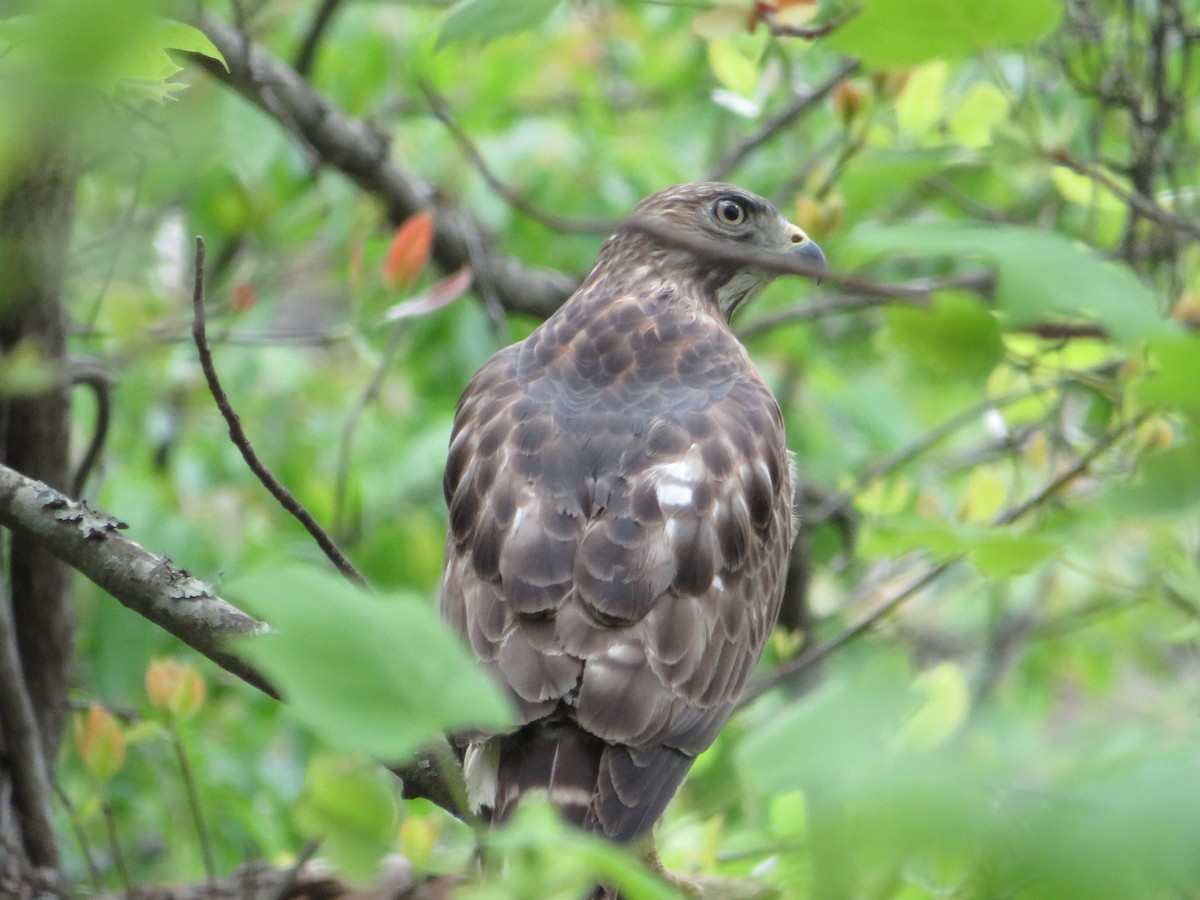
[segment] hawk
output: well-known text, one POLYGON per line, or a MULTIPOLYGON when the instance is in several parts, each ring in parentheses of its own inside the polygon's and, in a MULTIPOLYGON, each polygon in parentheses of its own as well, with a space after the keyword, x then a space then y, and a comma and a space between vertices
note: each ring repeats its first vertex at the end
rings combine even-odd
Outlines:
POLYGON ((541 791, 575 825, 622 843, 649 833, 697 756, 713 742, 755 666, 778 612, 793 528, 793 474, 779 406, 729 326, 731 314, 775 276, 737 257, 776 250, 824 269, 822 250, 764 199, 726 183, 701 183, 672 187, 645 199, 603 246, 590 274, 570 299, 526 339, 499 352, 471 380, 458 404, 444 478, 450 520, 439 603, 442 615, 513 699, 518 713, 515 731, 459 737, 470 801, 490 821, 502 821, 526 792, 541 791))

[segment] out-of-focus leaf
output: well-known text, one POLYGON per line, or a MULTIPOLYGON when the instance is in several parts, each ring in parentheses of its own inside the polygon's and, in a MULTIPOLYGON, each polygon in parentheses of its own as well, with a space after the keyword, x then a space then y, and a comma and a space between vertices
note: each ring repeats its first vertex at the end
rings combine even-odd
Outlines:
POLYGON ((731 39, 748 31, 750 25, 754 20, 754 4, 748 1, 718 5, 700 14, 693 20, 692 29, 697 36, 709 41, 731 39))
POLYGON ((943 744, 964 722, 970 709, 970 690, 965 676, 960 666, 950 662, 943 662, 922 673, 915 679, 914 687, 925 695, 925 700, 900 728, 899 737, 902 747, 913 749, 925 749, 943 744))
POLYGON ((927 224, 863 225, 850 236, 861 251, 916 253, 925 256, 950 256, 966 259, 987 259, 997 266, 997 301, 1010 326, 1015 327, 1061 315, 1102 325, 1119 341, 1129 346, 1154 336, 1174 333, 1174 326, 1157 311, 1157 298, 1127 267, 1105 261, 1058 234, 1022 227, 927 224))
POLYGON ((906 355, 914 366, 937 377, 959 377, 983 382, 1004 356, 1004 346, 997 318, 971 297, 951 294, 938 294, 929 309, 917 309, 899 306, 892 307, 887 314, 888 329, 885 338, 889 346, 906 355))
POLYGON ((1143 455, 1138 461, 1137 468, 1131 483, 1113 485, 1105 494, 1105 505, 1120 516, 1166 516, 1196 511, 1200 506, 1200 443, 1194 438, 1183 443, 1143 455))
POLYGON ((1053 0, 979 0, 968 5, 952 0, 868 0, 862 11, 830 36, 829 43, 841 51, 861 58, 865 65, 874 68, 908 67, 935 57, 960 57, 991 47, 1030 43, 1048 34, 1063 15, 1061 5, 1053 0))
POLYGON ((998 528, 987 531, 976 540, 968 554, 968 558, 982 576, 997 579, 1012 577, 1033 570, 1062 550, 1063 540, 1057 536, 1038 533, 1024 533, 998 528))
POLYGON ((902 129, 918 137, 923 137, 935 128, 945 113, 943 94, 949 69, 945 62, 938 60, 921 66, 912 72, 895 103, 896 117, 902 129))
POLYGON ((709 65, 718 81, 729 90, 744 97, 753 97, 758 81, 759 69, 757 55, 748 55, 742 48, 741 43, 728 40, 714 40, 707 43, 709 65))
POLYGON ((441 47, 451 43, 467 41, 487 42, 501 36, 531 29, 543 22, 559 4, 560 0, 460 0, 447 13, 438 35, 437 46, 441 47))
POLYGON ((74 733, 76 746, 88 772, 97 783, 102 784, 111 779, 122 767, 126 754, 126 741, 121 729, 114 716, 107 709, 94 702, 85 713, 76 714, 74 720, 74 733))
POLYGON ((1014 526, 988 527, 947 522, 931 522, 922 520, 900 519, 884 524, 876 524, 865 533, 860 552, 867 557, 897 556, 916 551, 925 552, 933 562, 939 562, 966 557, 984 577, 995 578, 1010 577, 1033 569, 1050 559, 1061 549, 1062 540, 1055 535, 1018 531, 1014 526))
POLYGON ((334 746, 388 760, 401 760, 443 734, 470 727, 504 727, 510 715, 507 701, 438 618, 428 603, 403 595, 369 596, 335 574, 299 565, 247 574, 229 586, 229 592, 275 627, 277 633, 237 639, 238 649, 256 662, 281 689, 292 712, 334 746))
POLYGON ((1196 413, 1200 411, 1200 336, 1193 334, 1180 334, 1152 341, 1150 346, 1154 363, 1152 372, 1134 386, 1137 394, 1144 402, 1153 406, 1176 407, 1196 413))
POLYGON ((1009 114, 1009 100, 995 85, 981 83, 972 86, 950 118, 950 130, 960 145, 974 149, 982 149, 991 144, 993 127, 1007 118, 1009 114))
POLYGON ((310 765, 295 810, 297 826, 307 837, 322 841, 322 855, 327 855, 339 874, 359 883, 367 882, 377 874, 381 858, 394 848, 394 832, 398 810, 393 786, 387 774, 378 766, 330 756, 317 756, 310 765))
POLYGON ((411 216, 397 227, 386 255, 382 275, 384 284, 392 290, 409 284, 416 279, 428 262, 432 248, 434 217, 432 210, 424 210, 411 216))

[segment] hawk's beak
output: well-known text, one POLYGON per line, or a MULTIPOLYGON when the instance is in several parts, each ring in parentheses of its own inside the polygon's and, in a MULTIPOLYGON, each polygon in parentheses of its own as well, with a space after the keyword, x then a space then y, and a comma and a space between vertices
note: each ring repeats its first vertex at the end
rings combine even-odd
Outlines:
POLYGON ((789 231, 791 244, 788 250, 789 255, 809 265, 814 269, 813 276, 819 283, 822 277, 828 270, 826 257, 817 243, 807 236, 805 232, 797 226, 790 224, 789 231))

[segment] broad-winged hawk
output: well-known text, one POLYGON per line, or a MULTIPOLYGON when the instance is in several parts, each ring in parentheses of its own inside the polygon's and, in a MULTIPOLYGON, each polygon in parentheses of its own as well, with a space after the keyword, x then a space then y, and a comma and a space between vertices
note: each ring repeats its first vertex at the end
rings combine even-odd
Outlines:
POLYGON ((444 481, 450 521, 440 601, 442 614, 516 701, 519 725, 510 734, 473 734, 462 741, 470 799, 488 818, 502 820, 526 792, 545 791, 570 822, 622 842, 649 832, 699 753, 711 744, 737 700, 777 616, 793 527, 793 473, 778 405, 729 326, 731 314, 774 276, 726 253, 705 253, 697 242, 788 253, 822 268, 825 260, 818 246, 764 199, 728 184, 702 183, 673 187, 649 197, 604 245, 593 269, 576 293, 528 338, 494 355, 471 380, 458 405, 444 481))

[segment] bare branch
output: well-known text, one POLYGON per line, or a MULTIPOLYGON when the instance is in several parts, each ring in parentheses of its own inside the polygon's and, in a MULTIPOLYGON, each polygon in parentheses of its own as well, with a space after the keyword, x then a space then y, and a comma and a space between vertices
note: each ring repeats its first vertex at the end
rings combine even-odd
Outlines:
POLYGON ((1077 158, 1061 147, 1047 154, 1050 160, 1089 178, 1119 198, 1143 217, 1165 228, 1186 234, 1194 240, 1200 240, 1200 222, 1184 217, 1176 215, 1165 209, 1143 193, 1124 187, 1102 169, 1077 158))
POLYGON ((256 454, 219 380, 207 340, 205 326, 203 266, 204 260, 204 242, 198 236, 196 243, 193 301, 193 338, 210 392, 227 425, 230 437, 250 469, 281 506, 302 524, 328 558, 345 577, 359 585, 366 585, 366 580, 349 559, 345 556, 332 538, 312 515, 270 471, 256 454))
POLYGON ((791 125, 830 94, 838 84, 857 73, 861 67, 857 60, 847 59, 823 82, 812 90, 796 95, 787 106, 772 116, 756 131, 732 147, 708 172, 709 180, 722 180, 741 164, 751 153, 791 125))
POLYGON ((463 153, 492 190, 515 209, 552 230, 576 234, 609 234, 618 227, 620 220, 566 217, 544 211, 497 176, 484 159, 474 143, 454 118, 444 97, 427 81, 421 80, 418 85, 424 94, 433 114, 446 128, 463 153))
POLYGON ((296 72, 302 76, 306 77, 310 75, 314 64, 318 47, 343 0, 321 0, 297 53, 294 65, 296 72))
POLYGON ((224 649, 220 641, 230 635, 255 633, 264 626, 213 593, 212 588, 161 556, 155 555, 118 533, 124 524, 9 468, 0 465, 0 525, 37 540, 54 555, 116 598, 119 602, 163 628, 229 672, 273 697, 278 693, 257 670, 224 649))
POLYGON ((450 204, 436 188, 390 160, 387 140, 367 123, 347 116, 324 99, 293 69, 244 37, 239 31, 209 13, 201 12, 197 24, 224 55, 230 70, 214 60, 194 54, 195 61, 219 81, 233 88, 270 116, 314 155, 318 164, 335 168, 385 204, 389 220, 396 226, 421 209, 436 209, 433 257, 447 274, 470 264, 481 291, 492 290, 506 309, 546 317, 572 293, 578 280, 550 270, 530 267, 493 249, 495 242, 470 216, 450 204), (477 245, 484 250, 472 259, 471 246, 477 245))

